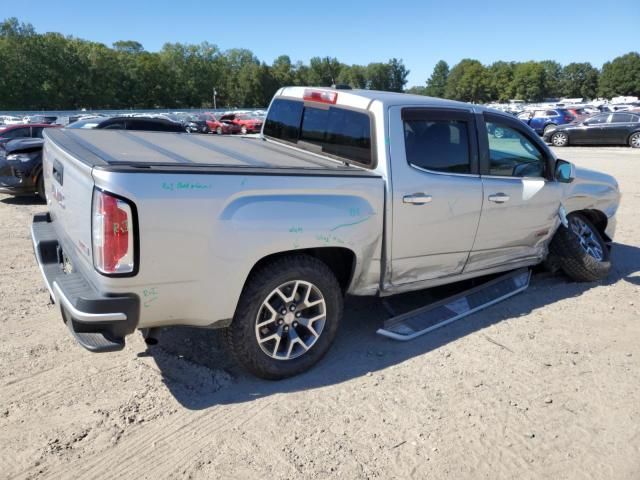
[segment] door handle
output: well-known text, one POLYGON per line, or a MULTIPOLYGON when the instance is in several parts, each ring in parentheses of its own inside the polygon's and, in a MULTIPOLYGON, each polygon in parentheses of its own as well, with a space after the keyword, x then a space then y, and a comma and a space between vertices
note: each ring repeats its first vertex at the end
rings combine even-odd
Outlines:
POLYGON ((403 198, 403 203, 421 205, 432 202, 432 196, 422 193, 414 193, 416 194, 406 195, 403 198))
POLYGON ((509 201, 510 197, 509 195, 502 193, 498 193, 490 195, 489 194, 488 200, 497 203, 504 203, 508 201, 509 201))

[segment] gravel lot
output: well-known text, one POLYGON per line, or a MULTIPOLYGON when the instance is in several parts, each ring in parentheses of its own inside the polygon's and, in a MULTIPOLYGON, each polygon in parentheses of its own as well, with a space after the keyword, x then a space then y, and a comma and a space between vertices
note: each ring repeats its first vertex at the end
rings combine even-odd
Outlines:
POLYGON ((326 359, 314 370, 296 378, 276 383, 252 379, 229 361, 216 332, 183 328, 164 331, 160 345, 147 349, 139 334, 130 338, 124 352, 92 355, 75 344, 50 301, 32 254, 29 230, 31 215, 45 208, 35 200, 0 195, 0 224, 3 228, 0 264, 0 456, 0 478, 381 478, 549 478, 640 479, 640 152, 625 148, 569 148, 560 150, 562 158, 616 175, 623 191, 610 279, 597 284, 578 284, 544 273, 535 273, 529 290, 492 308, 404 345, 375 335, 385 313, 375 299, 349 299, 339 339, 326 359))

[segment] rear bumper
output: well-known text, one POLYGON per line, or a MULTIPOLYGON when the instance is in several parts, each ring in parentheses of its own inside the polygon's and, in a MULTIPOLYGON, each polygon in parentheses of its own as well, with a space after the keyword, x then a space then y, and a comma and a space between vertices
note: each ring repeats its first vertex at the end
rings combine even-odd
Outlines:
POLYGON ((59 306, 63 320, 79 343, 85 348, 94 352, 118 351, 124 347, 124 337, 135 330, 139 322, 140 298, 134 294, 105 295, 97 291, 79 271, 67 273, 63 270, 63 260, 65 256, 48 214, 38 214, 34 216, 31 231, 35 256, 46 285, 54 302, 59 306))

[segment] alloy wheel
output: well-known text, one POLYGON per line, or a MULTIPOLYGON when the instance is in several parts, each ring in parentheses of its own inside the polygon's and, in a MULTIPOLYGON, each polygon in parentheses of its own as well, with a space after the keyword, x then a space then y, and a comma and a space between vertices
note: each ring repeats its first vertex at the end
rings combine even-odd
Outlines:
POLYGON ((636 133, 632 135, 630 139, 630 146, 633 148, 640 148, 640 133, 636 133))
POLYGON ((577 216, 570 219, 570 229, 578 238, 581 248, 589 255, 598 261, 604 261, 604 251, 598 237, 589 225, 577 216))
POLYGON ((552 142, 554 146, 563 146, 567 144, 568 138, 565 132, 556 132, 552 137, 552 142))
POLYGON ((303 280, 294 280, 285 283, 273 290, 262 303, 255 320, 255 335, 261 350, 270 357, 277 360, 290 360, 302 356, 316 343, 323 331, 326 321, 326 304, 323 294, 316 285, 303 280))

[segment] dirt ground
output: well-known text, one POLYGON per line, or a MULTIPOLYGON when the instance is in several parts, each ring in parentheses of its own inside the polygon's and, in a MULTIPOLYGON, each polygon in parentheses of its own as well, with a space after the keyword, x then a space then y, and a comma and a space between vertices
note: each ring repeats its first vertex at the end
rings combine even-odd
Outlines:
POLYGON ((349 299, 337 342, 319 366, 299 377, 279 382, 260 381, 242 372, 227 358, 217 332, 184 328, 164 331, 159 345, 147 349, 139 333, 131 337, 122 353, 92 354, 78 346, 67 331, 44 286, 32 254, 29 230, 31 215, 46 208, 35 200, 0 195, 1 253, 0 270, 0 478, 218 478, 241 479, 339 478, 564 479, 640 479, 640 152, 625 148, 569 148, 561 150, 562 157, 584 166, 609 172, 618 178, 623 194, 610 278, 598 284, 576 284, 546 273, 535 273, 528 291, 484 311, 408 343, 397 343, 374 334, 385 316, 376 299, 349 299))

